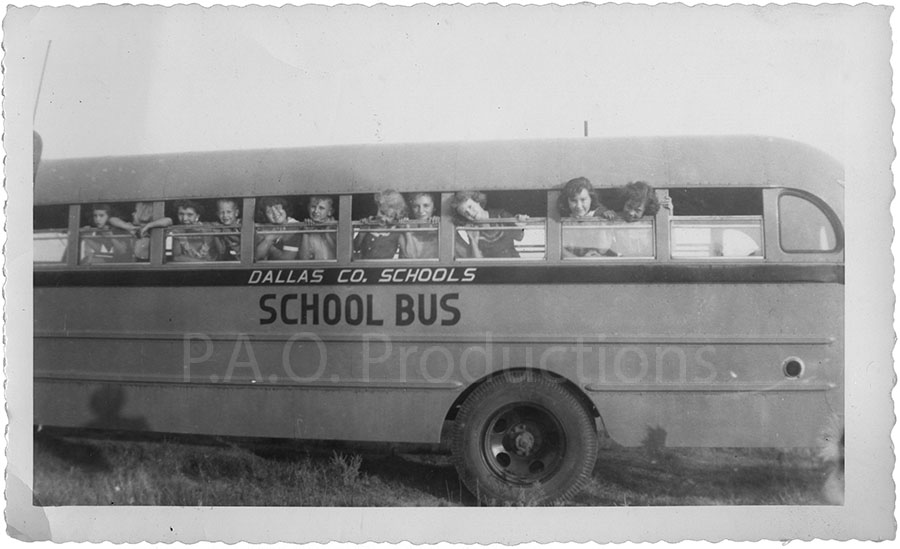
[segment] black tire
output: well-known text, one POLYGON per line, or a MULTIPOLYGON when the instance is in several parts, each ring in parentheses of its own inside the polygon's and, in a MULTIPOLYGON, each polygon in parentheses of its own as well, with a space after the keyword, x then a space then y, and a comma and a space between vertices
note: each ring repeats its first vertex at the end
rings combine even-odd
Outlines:
POLYGON ((594 422, 590 413, 561 380, 540 372, 528 371, 505 372, 479 386, 462 404, 456 418, 451 440, 454 463, 461 479, 469 490, 484 503, 552 504, 565 502, 579 492, 588 480, 595 464, 599 444, 594 422))

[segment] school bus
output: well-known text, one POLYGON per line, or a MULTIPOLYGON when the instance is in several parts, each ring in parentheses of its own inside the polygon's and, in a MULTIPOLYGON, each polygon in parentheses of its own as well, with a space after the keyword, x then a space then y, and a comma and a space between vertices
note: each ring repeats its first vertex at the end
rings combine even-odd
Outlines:
POLYGON ((603 444, 685 447, 814 447, 825 426, 843 417, 843 170, 833 158, 804 144, 767 137, 599 138, 339 146, 42 161, 36 176, 34 214, 34 422, 41 425, 253 437, 428 444, 450 451, 465 486, 486 501, 564 502, 584 487, 603 444), (649 182, 661 206, 654 215, 631 221, 569 218, 558 208, 563 184, 577 176, 591 181, 601 202, 613 204, 628 181, 649 182), (388 189, 433 200, 436 215, 428 220, 372 225, 374 194, 388 189), (370 233, 389 238, 430 238, 436 245, 425 257, 399 253, 376 259, 359 255, 353 241, 370 233), (453 195, 456 191, 479 191, 497 211, 491 224, 461 222, 453 195), (481 230, 512 243, 508 256, 476 257, 463 251, 481 230), (226 241, 232 246, 216 256, 177 262, 178 247, 206 252, 226 241), (573 243, 604 241, 604 253, 570 257, 564 250, 573 243), (200 223, 180 224, 185 202, 189 201, 200 223), (94 214, 119 219, 125 228, 93 224, 94 214), (323 255, 305 251, 314 240, 332 247, 323 255), (330 207, 329 215, 309 222, 317 206, 330 207), (223 207, 241 221, 216 221, 223 207), (140 233, 141 222, 172 220, 140 233), (271 207, 283 210, 285 222, 273 222, 271 207))

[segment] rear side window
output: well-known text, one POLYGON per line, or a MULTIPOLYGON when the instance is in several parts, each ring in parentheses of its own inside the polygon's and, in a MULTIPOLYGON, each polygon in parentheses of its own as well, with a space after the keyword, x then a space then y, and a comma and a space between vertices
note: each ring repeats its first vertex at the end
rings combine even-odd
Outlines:
POLYGON ((784 194, 779 197, 779 229, 782 249, 787 252, 826 252, 835 250, 837 246, 835 231, 831 222, 823 211, 816 205, 805 198, 791 194, 784 194))

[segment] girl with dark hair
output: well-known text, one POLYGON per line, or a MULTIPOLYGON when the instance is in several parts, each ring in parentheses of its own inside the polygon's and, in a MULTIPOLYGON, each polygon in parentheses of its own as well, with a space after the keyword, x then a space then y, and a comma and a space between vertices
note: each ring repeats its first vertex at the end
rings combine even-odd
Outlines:
MULTIPOLYGON (((622 196, 624 203, 621 211, 617 213, 617 218, 630 224, 640 221, 644 216, 655 216, 660 207, 654 188, 648 183, 641 181, 627 183, 622 189, 622 196)), ((653 237, 652 232, 648 226, 647 230, 628 230, 624 228, 615 231, 615 245, 614 249, 617 255, 633 257, 653 257, 653 237)))
MULTIPOLYGON (((588 179, 583 177, 578 177, 567 182, 563 188, 558 200, 558 206, 561 216, 583 220, 593 218, 612 220, 616 218, 616 213, 602 204, 588 179)), ((575 226, 564 232, 562 257, 589 257, 609 255, 616 255, 610 249, 612 242, 609 232, 586 227, 580 227, 575 226)))
POLYGON ((638 220, 645 216, 655 216, 659 209, 660 204, 656 196, 654 188, 648 183, 641 181, 627 183, 623 189, 623 194, 625 199, 623 208, 618 217, 628 222, 633 222, 638 220))
POLYGON ((616 213, 602 204, 588 179, 583 177, 578 177, 567 182, 563 188, 558 200, 558 208, 562 217, 573 217, 577 218, 590 217, 600 217, 611 220, 616 218, 616 213))
MULTIPOLYGON (((257 236, 255 254, 256 260, 292 260, 297 258, 300 248, 301 235, 294 233, 279 234, 275 232, 257 236)), ((259 211, 269 224, 277 225, 299 224, 297 220, 291 217, 289 205, 286 199, 282 197, 264 197, 259 202, 259 211)))

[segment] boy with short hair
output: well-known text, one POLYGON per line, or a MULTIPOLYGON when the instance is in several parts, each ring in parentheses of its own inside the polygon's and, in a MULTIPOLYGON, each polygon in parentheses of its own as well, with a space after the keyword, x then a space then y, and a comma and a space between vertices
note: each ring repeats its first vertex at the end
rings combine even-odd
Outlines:
POLYGON ((220 260, 227 261, 239 261, 241 249, 241 237, 240 230, 241 224, 240 211, 237 200, 229 198, 217 199, 217 215, 219 222, 215 226, 222 227, 228 227, 229 229, 223 229, 220 236, 215 237, 213 242, 220 260))
MULTIPOLYGON (((218 252, 213 243, 214 237, 206 235, 196 236, 173 236, 172 249, 172 261, 177 262, 194 262, 215 261, 218 256, 218 252)), ((184 225, 187 231, 198 229, 202 231, 207 224, 199 220, 203 211, 202 205, 190 200, 176 201, 177 215, 180 225, 184 225)))
MULTIPOLYGON (((303 235, 299 255, 301 260, 332 260, 336 258, 336 236, 334 232, 325 232, 323 233, 308 233, 303 235)), ((333 198, 326 196, 312 196, 309 200, 307 224, 312 227, 331 225, 335 222, 333 215, 333 198)))
POLYGON ((91 206, 92 213, 91 224, 82 228, 82 253, 81 264, 91 264, 123 261, 128 254, 128 246, 124 239, 108 237, 113 234, 113 229, 109 222, 111 218, 111 206, 107 204, 95 204, 91 206))

